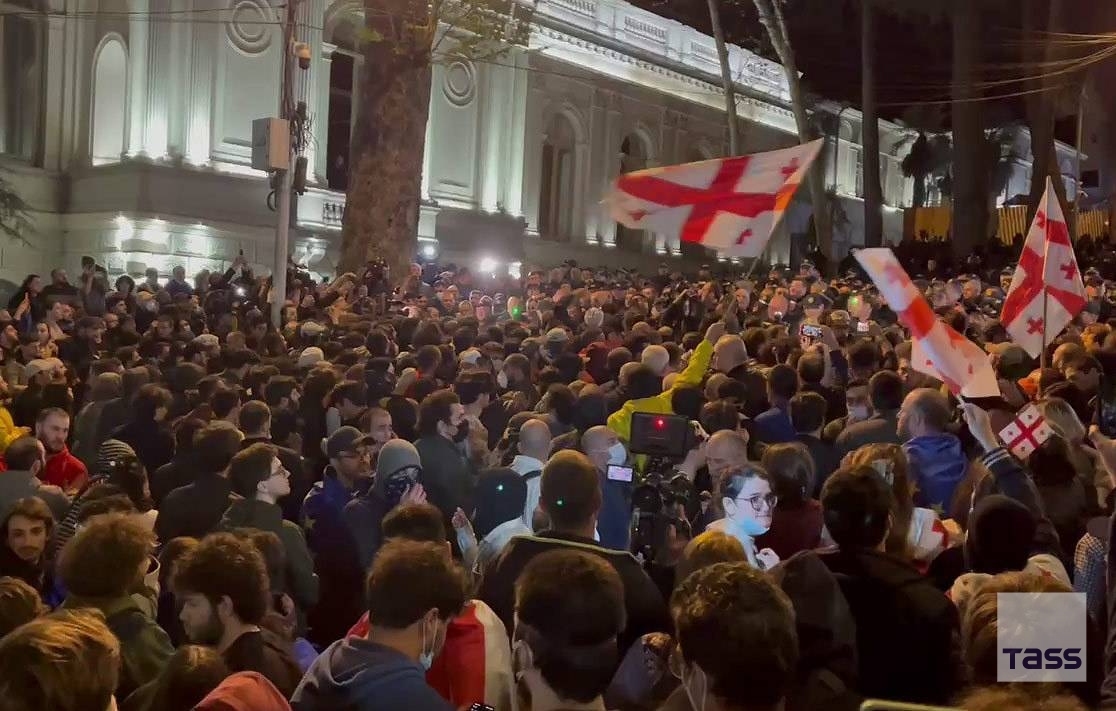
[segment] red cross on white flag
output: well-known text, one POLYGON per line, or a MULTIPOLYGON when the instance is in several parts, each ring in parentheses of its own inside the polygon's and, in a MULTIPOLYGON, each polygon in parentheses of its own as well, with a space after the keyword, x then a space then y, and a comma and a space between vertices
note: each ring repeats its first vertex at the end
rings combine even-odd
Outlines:
POLYGON ((1015 419, 1000 432, 1000 438, 1013 454, 1021 460, 1026 460, 1032 452, 1053 435, 1053 431, 1039 412, 1035 404, 1030 403, 1017 413, 1015 419))
POLYGON ((945 383, 953 393, 972 398, 999 396, 1000 392, 995 372, 984 351, 937 317, 926 300, 899 263, 893 252, 887 248, 860 249, 855 256, 903 325, 910 331, 913 344, 912 353, 912 368, 929 374, 945 383))
POLYGON ((1002 308, 1001 322, 1013 339, 1033 357, 1039 357, 1044 343, 1050 343, 1085 306, 1085 292, 1062 210, 1048 176, 1044 195, 1028 232, 1021 256, 1002 308))
POLYGON ((716 249, 726 257, 755 257, 761 254, 805 174, 821 149, 823 141, 819 139, 809 143, 765 153, 648 169, 620 176, 604 200, 614 220, 630 228, 650 230, 679 237, 681 241, 697 243, 716 249))

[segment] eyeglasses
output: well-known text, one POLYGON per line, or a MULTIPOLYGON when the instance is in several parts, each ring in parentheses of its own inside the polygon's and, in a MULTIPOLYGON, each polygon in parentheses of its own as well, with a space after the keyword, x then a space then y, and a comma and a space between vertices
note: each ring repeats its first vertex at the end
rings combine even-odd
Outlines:
POLYGON ((761 511, 760 504, 764 502, 769 510, 774 508, 778 501, 778 496, 774 494, 758 494, 745 498, 735 498, 734 501, 744 501, 750 504, 753 510, 757 513, 761 511))

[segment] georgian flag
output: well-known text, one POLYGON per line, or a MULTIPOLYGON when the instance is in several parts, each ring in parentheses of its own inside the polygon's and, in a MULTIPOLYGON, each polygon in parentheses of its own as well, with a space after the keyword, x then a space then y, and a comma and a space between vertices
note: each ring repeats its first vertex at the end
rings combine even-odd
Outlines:
POLYGON ((1054 432, 1039 412, 1035 404, 1031 403, 1018 412, 1014 420, 999 432, 1001 440, 1015 456, 1021 460, 1026 460, 1033 451, 1052 436, 1054 432))
POLYGON ((889 248, 860 249, 855 256, 904 326, 912 333, 912 368, 932 375, 946 384, 952 393, 971 398, 1000 396, 1000 391, 995 372, 985 352, 979 347, 938 318, 889 248))
POLYGON ((823 145, 823 139, 766 153, 647 169, 621 175, 605 199, 614 220, 630 228, 649 230, 678 236, 680 241, 696 243, 716 249, 726 257, 755 257, 761 254, 796 190, 823 145))
POLYGON ((1043 197, 1027 235, 1021 256, 1003 305, 1000 320, 1012 338, 1033 357, 1039 357, 1044 345, 1053 341, 1085 305, 1085 291, 1061 207, 1048 176, 1043 197))

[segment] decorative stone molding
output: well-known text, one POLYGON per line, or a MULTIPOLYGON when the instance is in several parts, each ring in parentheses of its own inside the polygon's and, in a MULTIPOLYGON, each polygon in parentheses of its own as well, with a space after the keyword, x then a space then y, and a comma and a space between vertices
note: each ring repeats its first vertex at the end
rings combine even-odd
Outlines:
POLYGON ((258 54, 267 50, 272 41, 271 26, 274 22, 270 6, 262 0, 236 0, 230 5, 231 17, 226 24, 226 31, 230 42, 236 47, 247 54, 258 54))
POLYGON ((455 106, 462 107, 468 106, 474 99, 476 95, 476 72, 475 65, 463 56, 454 59, 445 66, 443 74, 443 93, 448 101, 455 106))

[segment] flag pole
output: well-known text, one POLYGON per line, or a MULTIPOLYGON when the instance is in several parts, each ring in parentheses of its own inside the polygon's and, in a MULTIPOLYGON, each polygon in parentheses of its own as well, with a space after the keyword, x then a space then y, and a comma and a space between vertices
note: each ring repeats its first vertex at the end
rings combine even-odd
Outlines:
POLYGON ((1040 368, 1045 369, 1047 366, 1047 331, 1046 324, 1048 323, 1047 316, 1047 309, 1048 291, 1044 282, 1043 290, 1042 341, 1042 349, 1040 355, 1040 368))

